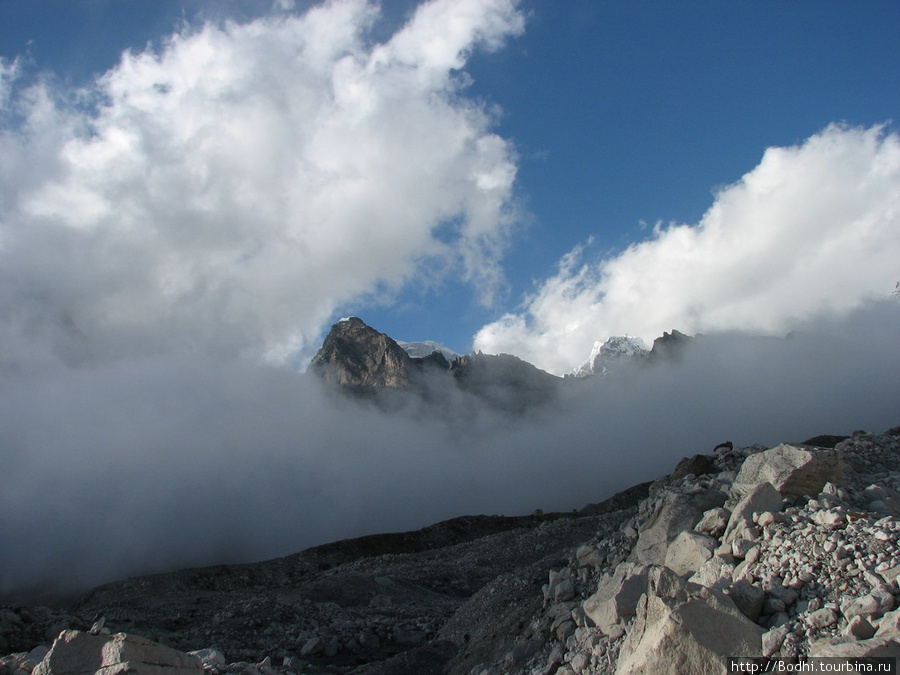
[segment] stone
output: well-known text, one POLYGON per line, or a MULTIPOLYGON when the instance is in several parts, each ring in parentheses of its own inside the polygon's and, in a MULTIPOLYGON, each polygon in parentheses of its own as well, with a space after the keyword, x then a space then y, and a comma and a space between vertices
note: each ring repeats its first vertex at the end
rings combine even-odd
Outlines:
POLYGON ((603 633, 608 635, 615 625, 626 622, 634 616, 638 600, 647 589, 647 570, 642 566, 626 562, 617 566, 613 576, 598 585, 597 591, 584 602, 582 606, 585 613, 603 633))
POLYGON ((731 585, 735 569, 733 558, 730 554, 724 555, 716 555, 702 565, 695 574, 690 577, 689 581, 705 587, 713 588, 721 591, 731 585))
POLYGON ((820 510, 811 514, 811 520, 816 523, 825 527, 834 528, 846 524, 846 514, 840 511, 829 511, 820 510))
POLYGON ((734 583, 726 592, 737 607, 747 618, 754 622, 758 620, 761 614, 766 595, 764 590, 758 586, 752 584, 745 580, 741 580, 734 583))
MULTIPOLYGON (((769 511, 774 512, 780 511, 782 503, 782 497, 779 491, 769 482, 763 482, 751 486, 735 506, 729 519, 723 538, 723 542, 730 542, 739 535, 741 527, 745 530, 753 526, 753 513, 769 511)), ((745 537, 750 540, 755 537, 745 537)))
POLYGON ((314 636, 305 641, 300 651, 300 655, 304 657, 314 655, 323 651, 325 645, 323 640, 319 636, 314 636))
POLYGON ((725 531, 731 512, 727 509, 723 507, 716 507, 705 512, 700 520, 694 528, 696 531, 716 537, 720 536, 725 531))
POLYGON ((712 557, 717 544, 716 540, 709 536, 694 531, 686 530, 677 535, 666 551, 665 566, 679 575, 691 575, 699 569, 701 565, 712 557))
POLYGON ((768 631, 762 635, 762 656, 769 658, 780 649, 789 631, 789 625, 781 625, 768 631))
POLYGON ((844 631, 844 634, 852 636, 859 640, 865 640, 873 637, 877 633, 875 629, 868 620, 861 616, 854 616, 849 622, 844 631))
POLYGON ((852 638, 845 637, 817 640, 810 643, 809 657, 854 658, 881 657, 900 657, 900 639, 893 637, 876 637, 871 639, 858 641, 852 638))
POLYGON ((839 486, 845 484, 843 465, 840 452, 836 450, 782 444, 774 448, 749 456, 744 462, 734 482, 734 490, 741 492, 748 491, 761 483, 768 482, 784 496, 793 498, 819 495, 827 482, 839 486))
POLYGON ((117 675, 128 673, 136 675, 203 675, 203 665, 198 658, 139 636, 122 633, 93 635, 89 633, 75 630, 64 630, 59 635, 43 660, 33 671, 33 675, 78 675, 82 674, 117 675))
POLYGON ((575 655, 572 659, 570 663, 570 667, 574 670, 575 673, 582 673, 589 664, 590 659, 585 653, 580 653, 575 655))
POLYGON ((576 550, 576 559, 579 567, 599 567, 605 562, 606 558, 595 546, 583 545, 576 550))
POLYGON ((689 474, 697 476, 718 472, 713 456, 697 454, 689 458, 685 457, 678 463, 671 475, 673 479, 681 478, 689 474))
POLYGON ((741 560, 745 558, 748 552, 757 546, 756 541, 744 538, 737 538, 731 542, 732 552, 733 557, 738 560, 741 560))
POLYGON ((761 527, 766 527, 772 524, 776 521, 776 515, 770 511, 765 511, 760 513, 756 520, 757 524, 761 527))
POLYGON ((530 639, 518 642, 507 656, 507 662, 515 666, 521 666, 529 659, 540 651, 544 645, 543 641, 537 638, 530 639))
MULTIPOLYGON (((426 634, 422 630, 406 628, 400 625, 396 625, 392 630, 391 635, 393 641, 397 644, 408 646, 413 646, 421 644, 426 640, 426 634)), ((574 622, 571 622, 574 629, 574 622)))
POLYGON ((664 564, 669 544, 682 531, 692 529, 703 513, 710 509, 724 504, 727 498, 726 493, 716 490, 707 490, 692 494, 677 492, 667 492, 653 513, 641 527, 638 538, 631 555, 634 561, 644 565, 652 564, 659 565, 664 564))
POLYGON ((213 648, 204 649, 188 652, 188 654, 195 656, 201 661, 205 668, 215 668, 226 665, 227 661, 224 655, 220 650, 213 648))
POLYGON ((662 575, 659 582, 649 584, 648 592, 641 598, 634 623, 621 648, 615 675, 636 675, 640 673, 659 673, 676 672, 686 675, 725 672, 728 656, 760 654, 762 647, 761 638, 763 630, 744 616, 727 596, 707 588, 684 582, 670 572, 670 577, 662 575))
POLYGON ((832 610, 828 608, 823 608, 807 614, 806 621, 811 628, 823 628, 832 625, 837 622, 838 618, 836 613, 832 610))
POLYGON ((893 608, 893 596, 888 593, 878 593, 874 591, 864 596, 853 598, 843 598, 840 603, 841 613, 849 620, 856 616, 879 618, 886 612, 893 608))
POLYGON ((880 620, 876 634, 877 636, 893 635, 900 636, 900 610, 894 610, 887 613, 880 620))
POLYGON ((569 578, 568 569, 564 573, 553 570, 549 571, 549 580, 546 588, 545 599, 553 602, 554 604, 568 601, 573 599, 575 595, 574 582, 569 578))

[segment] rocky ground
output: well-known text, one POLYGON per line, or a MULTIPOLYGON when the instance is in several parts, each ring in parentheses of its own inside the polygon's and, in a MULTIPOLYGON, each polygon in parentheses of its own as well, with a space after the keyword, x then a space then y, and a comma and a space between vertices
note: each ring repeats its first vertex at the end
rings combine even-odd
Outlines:
POLYGON ((197 651, 192 663, 209 671, 271 675, 275 672, 310 673, 498 675, 504 673, 554 675, 655 672, 699 673, 724 672, 727 656, 900 656, 900 612, 897 608, 900 567, 900 430, 878 434, 858 433, 847 439, 820 437, 809 444, 738 448, 726 445, 682 462, 672 474, 575 513, 509 518, 480 516, 455 519, 412 533, 381 535, 339 542, 274 561, 189 570, 128 580, 100 587, 66 608, 0 607, 0 675, 46 675, 79 670, 64 659, 97 648, 154 664, 153 650, 197 651))

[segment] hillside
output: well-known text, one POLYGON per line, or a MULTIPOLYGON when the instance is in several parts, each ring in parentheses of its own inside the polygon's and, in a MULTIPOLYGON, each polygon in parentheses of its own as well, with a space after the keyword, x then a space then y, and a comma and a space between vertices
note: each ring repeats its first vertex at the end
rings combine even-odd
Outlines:
POLYGON ((573 513, 516 517, 476 516, 453 519, 419 531, 343 541, 262 563, 193 569, 118 582, 95 589, 66 608, 11 607, 0 610, 0 646, 15 653, 2 659, 7 673, 63 673, 67 644, 89 639, 70 630, 47 657, 46 649, 63 628, 87 630, 96 617, 105 617, 97 639, 120 630, 185 652, 200 650, 195 669, 238 673, 478 674, 541 673, 558 675, 653 672, 723 672, 727 656, 850 657, 900 655, 900 610, 896 610, 900 569, 900 427, 884 433, 809 439, 811 444, 739 447, 723 444, 713 452, 685 459, 669 475, 573 513))

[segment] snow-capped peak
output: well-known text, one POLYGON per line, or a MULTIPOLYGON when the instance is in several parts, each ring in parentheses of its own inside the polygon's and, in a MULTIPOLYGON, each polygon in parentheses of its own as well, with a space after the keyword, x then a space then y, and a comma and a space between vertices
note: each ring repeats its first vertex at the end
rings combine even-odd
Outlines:
POLYGON ((631 336, 627 335, 610 337, 604 342, 596 341, 587 360, 580 365, 573 373, 576 377, 583 377, 594 374, 604 374, 608 372, 609 367, 626 359, 646 357, 649 353, 646 343, 639 337, 631 336))
POLYGON ((407 352, 411 358, 423 358, 429 356, 435 351, 439 352, 450 362, 459 357, 460 355, 447 347, 431 340, 411 342, 397 341, 397 344, 407 352))

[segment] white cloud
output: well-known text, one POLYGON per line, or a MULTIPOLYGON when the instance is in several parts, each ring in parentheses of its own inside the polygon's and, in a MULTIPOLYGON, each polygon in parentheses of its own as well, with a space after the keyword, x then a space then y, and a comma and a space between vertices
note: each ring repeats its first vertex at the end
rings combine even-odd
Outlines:
POLYGON ((596 262, 584 262, 584 249, 579 246, 562 259, 557 273, 542 283, 520 312, 507 315, 479 330, 474 346, 486 352, 511 352, 554 373, 567 372, 586 357, 594 341, 625 332, 651 340, 673 327, 686 333, 735 330, 777 334, 787 332, 801 321, 817 316, 846 313, 871 298, 887 296, 900 274, 900 137, 879 127, 866 129, 833 125, 797 146, 767 149, 759 165, 737 182, 719 191, 711 208, 697 225, 675 224, 656 228, 651 239, 633 245, 619 255, 596 262))
POLYGON ((420 272, 423 261, 438 259, 490 292, 512 221, 511 193, 516 164, 510 144, 492 133, 490 114, 465 96, 462 69, 474 48, 493 49, 523 28, 514 0, 436 0, 420 7, 409 23, 383 44, 371 44, 369 30, 378 17, 377 5, 363 0, 334 0, 300 15, 273 14, 245 24, 208 24, 169 36, 158 51, 130 53, 85 91, 64 91, 42 78, 11 93, 12 66, 2 65, 0 156, 0 330, 33 351, 41 340, 70 363, 185 348, 231 354, 309 345, 337 306, 376 288, 398 287, 420 272))

